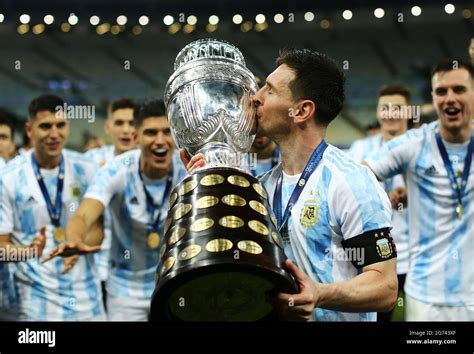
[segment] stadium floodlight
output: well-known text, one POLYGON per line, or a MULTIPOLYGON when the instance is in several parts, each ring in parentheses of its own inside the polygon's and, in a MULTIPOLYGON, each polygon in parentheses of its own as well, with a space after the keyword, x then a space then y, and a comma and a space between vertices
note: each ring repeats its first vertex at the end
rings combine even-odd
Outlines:
POLYGON ((274 15, 274 22, 278 24, 281 24, 284 20, 284 16, 281 14, 279 13, 274 15))
POLYGON ((68 19, 69 24, 72 25, 72 26, 77 24, 78 22, 78 17, 76 15, 72 14, 71 14, 68 19))
POLYGON ((125 15, 121 15, 117 17, 116 21, 119 26, 124 26, 127 22, 127 17, 125 15))
MULTIPOLYGON (((149 21, 149 17, 144 15, 140 17, 138 21, 141 26, 145 26, 148 25, 149 21)), ((139 32, 139 30, 136 31, 139 32)))
POLYGON ((0 23, 3 23, 4 22, 4 18, 5 18, 3 14, 0 13, 0 23))
POLYGON ((97 26, 100 22, 100 18, 97 16, 95 15, 90 17, 90 24, 94 26, 97 26))
POLYGON ((209 24, 213 25, 217 25, 219 22, 219 17, 215 15, 211 15, 209 18, 209 24))
POLYGON ((309 11, 304 14, 304 19, 308 22, 312 22, 314 20, 315 16, 313 12, 312 12, 309 11))
POLYGON ((445 5, 444 9, 447 14, 453 14, 455 10, 455 6, 452 4, 450 3, 445 5))
POLYGON ((22 14, 19 18, 20 22, 23 24, 27 24, 29 23, 31 19, 29 15, 27 14, 22 14))
POLYGON ((166 15, 163 20, 164 24, 168 26, 172 25, 174 23, 174 19, 173 16, 169 15, 166 15))
POLYGON ((257 24, 262 24, 264 23, 266 19, 264 15, 262 14, 258 14, 257 16, 256 14, 255 20, 257 24))
POLYGON ((385 12, 382 8, 378 8, 374 10, 374 15, 376 18, 380 18, 384 17, 385 13, 385 12))
POLYGON ((197 17, 193 15, 189 15, 191 16, 188 16, 187 21, 187 25, 188 23, 191 27, 192 26, 196 25, 197 21, 197 17))
POLYGON ((346 20, 350 20, 352 17, 353 16, 352 11, 348 10, 346 10, 342 13, 342 17, 346 20))
POLYGON ((418 6, 414 6, 411 8, 411 12, 413 16, 419 16, 422 12, 421 8, 418 6))
POLYGON ((44 16, 44 23, 47 25, 51 25, 54 21, 54 16, 52 15, 48 15, 44 16))
POLYGON ((234 24, 238 24, 237 25, 242 23, 243 19, 243 17, 239 14, 235 14, 232 19, 234 24))

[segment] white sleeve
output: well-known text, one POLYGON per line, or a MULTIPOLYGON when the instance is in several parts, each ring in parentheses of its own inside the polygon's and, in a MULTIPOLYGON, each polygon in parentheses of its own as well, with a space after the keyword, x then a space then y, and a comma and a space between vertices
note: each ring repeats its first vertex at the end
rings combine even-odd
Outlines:
POLYGON ((364 147, 360 140, 355 140, 351 145, 349 149, 347 150, 347 154, 351 156, 354 160, 360 163, 364 159, 365 155, 364 147))
POLYGON ((97 173, 93 178, 85 194, 84 198, 94 199, 102 203, 106 207, 115 194, 122 190, 124 183, 125 174, 123 169, 115 161, 99 169, 97 173))
POLYGON ((336 223, 345 240, 362 234, 369 231, 392 227, 391 219, 392 215, 392 210, 390 202, 386 193, 382 188, 371 171, 365 167, 360 166, 360 168, 353 171, 350 176, 338 176, 337 182, 330 186, 330 190, 328 192, 330 208, 334 212, 333 219, 336 223))
POLYGON ((382 180, 393 177, 399 174, 405 174, 407 171, 411 161, 416 156, 420 141, 423 136, 415 135, 409 131, 403 135, 393 139, 370 155, 365 161, 378 178, 382 180))
POLYGON ((12 234, 14 225, 13 212, 13 207, 9 193, 5 179, 5 176, 0 176, 0 234, 4 235, 5 234, 12 234))

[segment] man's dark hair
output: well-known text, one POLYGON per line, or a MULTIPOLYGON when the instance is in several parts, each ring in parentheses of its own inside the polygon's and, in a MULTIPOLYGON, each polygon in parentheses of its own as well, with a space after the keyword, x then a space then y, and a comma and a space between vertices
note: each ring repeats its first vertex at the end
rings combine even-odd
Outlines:
POLYGON ((136 103, 133 99, 124 97, 111 101, 108 108, 109 114, 110 114, 116 111, 116 110, 129 108, 134 109, 137 107, 136 103))
POLYGON ((11 114, 4 110, 0 108, 0 125, 4 125, 10 127, 11 137, 12 141, 14 139, 15 127, 15 120, 13 116, 11 114))
POLYGON ((150 100, 152 101, 147 101, 137 107, 134 111, 134 116, 133 123, 136 128, 140 127, 145 119, 151 117, 155 117, 166 116, 166 111, 164 103, 162 100, 150 100))
POLYGON ((307 49, 299 49, 287 48, 280 52, 279 56, 276 61, 277 66, 285 64, 295 72, 295 79, 288 85, 295 99, 308 99, 314 102, 316 106, 315 120, 326 127, 339 113, 342 109, 345 97, 344 87, 345 79, 345 75, 336 62, 331 58, 324 54, 307 49))
POLYGON ((408 87, 402 84, 386 84, 381 87, 379 91, 379 97, 391 95, 399 95, 403 96, 406 100, 407 103, 410 103, 411 93, 408 87))
POLYGON ((446 72, 462 68, 466 69, 470 73, 471 80, 474 79, 474 66, 467 61, 457 58, 447 58, 441 60, 435 64, 432 68, 431 73, 432 78, 436 73, 441 72, 446 72))
POLYGON ((48 94, 46 95, 42 95, 33 99, 30 104, 28 108, 29 117, 30 121, 35 119, 38 112, 44 111, 48 111, 52 113, 56 113, 58 111, 58 107, 61 107, 61 110, 64 106, 64 102, 63 99, 57 96, 48 94))

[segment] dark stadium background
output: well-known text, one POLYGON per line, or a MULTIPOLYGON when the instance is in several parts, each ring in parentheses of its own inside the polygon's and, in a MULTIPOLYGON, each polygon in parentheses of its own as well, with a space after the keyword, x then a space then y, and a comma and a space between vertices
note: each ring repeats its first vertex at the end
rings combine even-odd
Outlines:
POLYGON ((445 56, 468 57, 467 49, 473 33, 473 3, 466 1, 324 1, 192 1, 170 0, 159 1, 89 0, 55 1, 51 0, 33 1, 1 0, 0 8, 0 106, 15 114, 21 126, 26 117, 28 103, 34 97, 47 91, 61 96, 71 105, 94 105, 97 118, 94 124, 83 120, 74 121, 69 146, 81 151, 84 137, 88 134, 103 136, 102 123, 106 113, 106 103, 113 98, 128 96, 138 99, 162 98, 165 83, 173 71, 173 61, 180 49, 193 40, 208 37, 228 40, 241 49, 251 70, 262 79, 272 71, 279 48, 286 46, 302 46, 319 50, 332 56, 347 69, 347 98, 345 108, 338 119, 330 126, 328 141, 343 148, 364 135, 365 127, 375 120, 374 114, 378 88, 384 83, 399 82, 407 84, 413 91, 413 104, 430 103, 429 69, 433 62, 445 56), (219 21, 213 32, 207 32, 210 15, 218 15, 219 21), (186 21, 190 15, 196 16, 197 22, 190 33, 186 21), (257 25, 255 16, 262 13, 266 18, 265 24, 257 25), (116 24, 119 15, 127 16, 127 23, 120 27, 116 24), (22 26, 20 19, 21 14, 29 14, 30 22, 22 26), (232 17, 239 13, 243 18, 242 24, 233 24, 232 17), (139 17, 146 15, 150 22, 145 26, 139 26, 139 17), (385 13, 383 18, 376 18, 373 11, 381 7, 385 13), (283 15, 284 23, 276 24, 273 16, 278 13, 283 15), (54 23, 46 25, 43 18, 49 14, 54 16, 54 23), (341 16, 346 9, 352 11, 352 18, 348 21, 341 16), (418 17, 412 14, 412 6, 419 6, 422 12, 418 17), (307 22, 304 17, 306 12, 314 12, 314 20, 307 22), (445 12, 445 5, 451 3, 455 8, 452 14, 445 12), (100 18, 99 25, 91 25, 90 18, 95 15, 100 18), (68 25, 71 14, 77 17, 77 25, 68 25), (168 27, 163 20, 169 14, 174 20, 168 27), (248 21, 249 31, 243 32, 242 25, 248 21), (125 70, 126 60, 129 64, 129 70, 125 70), (17 70, 18 60, 22 69, 17 70))

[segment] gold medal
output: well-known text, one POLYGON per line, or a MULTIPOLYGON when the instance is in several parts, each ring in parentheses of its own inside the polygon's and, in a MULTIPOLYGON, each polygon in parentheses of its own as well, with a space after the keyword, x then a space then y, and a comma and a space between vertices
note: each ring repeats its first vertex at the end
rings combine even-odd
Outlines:
POLYGON ((197 256, 201 251, 201 246, 197 245, 192 245, 188 246, 180 253, 178 258, 182 261, 191 259, 197 256))
POLYGON ((268 212, 264 205, 257 201, 253 200, 249 202, 250 207, 254 210, 262 215, 268 215, 268 212))
POLYGON ((200 180, 200 184, 204 186, 211 186, 223 183, 225 179, 224 178, 223 176, 216 174, 212 174, 204 177, 200 180))
POLYGON ((246 204, 246 200, 238 195, 232 194, 230 194, 223 197, 222 198, 222 202, 225 204, 232 206, 243 206, 246 204))
POLYGON ((254 190, 261 196, 266 199, 267 199, 267 196, 265 191, 263 187, 258 183, 254 183, 253 186, 254 190))
POLYGON ((189 181, 184 183, 183 183, 179 189, 179 195, 184 195, 188 193, 194 189, 197 185, 198 184, 196 180, 193 179, 189 181))
POLYGON ((223 217, 219 220, 219 224, 224 227, 229 228, 239 228, 243 226, 244 226, 244 221, 240 218, 236 216, 230 215, 223 217))
POLYGON ((216 239, 209 241, 206 246, 206 250, 209 252, 214 252, 212 253, 219 252, 223 252, 228 250, 231 249, 233 245, 231 241, 227 239, 216 239))
POLYGON ((197 208, 200 209, 211 207, 215 205, 219 202, 219 199, 217 197, 209 195, 210 196, 205 196, 198 199, 197 204, 197 208))
POLYGON ((227 178, 228 182, 234 185, 242 187, 248 187, 250 186, 250 182, 244 177, 237 175, 232 175, 227 178))
POLYGON ((456 211, 458 219, 461 220, 462 218, 462 204, 459 203, 456 208, 456 211))
POLYGON ((212 219, 208 218, 201 218, 196 220, 191 224, 190 228, 192 232, 198 232, 206 230, 210 228, 214 225, 214 221, 212 219))
POLYGON ((57 243, 60 243, 65 242, 65 230, 61 227, 56 227, 54 230, 54 238, 57 243))
POLYGON ((148 234, 147 243, 149 248, 154 249, 158 248, 160 243, 160 236, 155 232, 151 232, 148 234))
POLYGON ((253 254, 261 254, 263 251, 262 247, 257 243, 253 241, 249 240, 243 240, 245 241, 240 241, 237 246, 239 249, 245 252, 253 254))
POLYGON ((269 233, 269 231, 266 225, 259 221, 255 220, 252 220, 248 222, 248 226, 254 231, 260 234, 267 236, 269 233))

